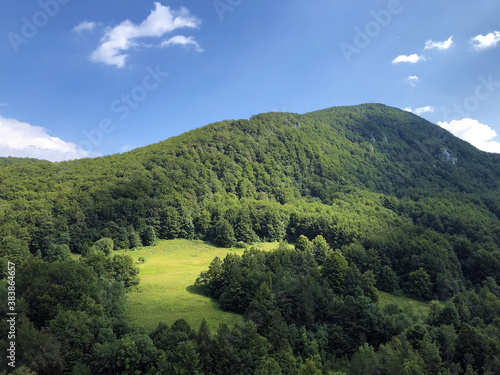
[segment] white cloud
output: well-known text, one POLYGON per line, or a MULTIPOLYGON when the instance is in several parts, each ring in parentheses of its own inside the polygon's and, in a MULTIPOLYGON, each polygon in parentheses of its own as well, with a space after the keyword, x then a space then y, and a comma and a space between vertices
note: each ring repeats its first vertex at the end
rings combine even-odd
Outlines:
POLYGON ((121 152, 123 153, 127 152, 131 150, 131 147, 128 145, 123 145, 121 148, 121 152))
MULTIPOLYGON (((196 28, 200 26, 201 21, 190 13, 188 9, 182 7, 178 10, 171 10, 168 6, 164 6, 158 2, 155 2, 155 8, 146 19, 139 24, 135 24, 129 20, 125 20, 118 25, 112 28, 106 28, 105 34, 101 39, 99 47, 90 55, 93 62, 101 62, 110 65, 114 65, 120 68, 125 66, 128 55, 124 52, 141 45, 148 47, 152 47, 150 45, 140 44, 136 41, 139 38, 151 37, 160 38, 165 34, 180 28, 196 28)), ((191 44, 196 43, 192 38, 191 44)))
POLYGON ((419 77, 417 76, 408 76, 407 80, 406 80, 410 85, 414 87, 419 81, 419 77))
POLYGON ((439 42, 435 42, 431 40, 426 41, 425 44, 424 50, 436 49, 441 50, 446 50, 452 46, 453 42, 453 36, 451 36, 445 41, 439 42))
POLYGON ((2 102, 0 102, 0 107, 4 107, 8 105, 7 104, 2 102))
POLYGON ((97 25, 95 22, 83 21, 71 30, 79 34, 82 34, 82 32, 87 31, 92 32, 97 25))
POLYGON ((499 31, 495 31, 484 36, 480 34, 470 39, 470 43, 473 44, 473 48, 477 50, 481 50, 496 46, 500 40, 500 33, 499 31))
POLYGON ((493 140, 497 135, 496 131, 491 128, 487 125, 483 124, 476 120, 469 118, 464 118, 460 120, 453 120, 450 122, 438 122, 439 126, 447 130, 459 138, 468 142, 479 149, 487 152, 500 153, 500 143, 493 140))
POLYGON ((414 109, 414 110, 410 107, 405 108, 404 110, 408 112, 411 112, 419 116, 420 116, 425 113, 430 113, 434 112, 435 108, 432 106, 426 106, 422 107, 419 107, 414 109))
POLYGON ((425 56, 421 55, 414 54, 410 55, 400 55, 393 60, 392 63, 395 64, 403 62, 414 63, 416 63, 420 61, 425 61, 425 56))
POLYGON ((29 157, 54 161, 70 160, 89 156, 88 152, 77 147, 74 143, 66 142, 56 137, 49 136, 46 129, 21 122, 17 120, 4 118, 0 116, 0 156, 29 157))
POLYGON ((178 35, 164 41, 161 43, 161 47, 168 47, 174 45, 178 45, 187 46, 192 45, 195 49, 195 50, 199 52, 203 52, 203 50, 200 46, 194 39, 193 37, 187 37, 182 35, 178 35))

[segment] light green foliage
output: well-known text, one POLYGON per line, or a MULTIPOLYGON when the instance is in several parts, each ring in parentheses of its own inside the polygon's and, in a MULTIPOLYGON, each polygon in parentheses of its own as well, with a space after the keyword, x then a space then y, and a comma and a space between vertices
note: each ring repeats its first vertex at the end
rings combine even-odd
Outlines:
POLYGON ((322 374, 321 370, 317 367, 314 361, 314 360, 307 358, 309 359, 306 359, 304 364, 301 365, 299 370, 298 375, 322 375, 322 374))

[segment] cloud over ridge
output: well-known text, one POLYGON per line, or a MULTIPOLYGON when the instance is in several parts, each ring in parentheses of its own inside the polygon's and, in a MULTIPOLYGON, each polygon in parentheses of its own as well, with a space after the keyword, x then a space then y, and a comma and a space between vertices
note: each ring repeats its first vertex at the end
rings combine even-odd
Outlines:
POLYGON ((6 118, 0 116, 0 156, 27 157, 56 161, 70 160, 90 156, 87 151, 78 148, 76 144, 64 141, 59 138, 50 136, 44 128, 38 126, 34 126, 14 119, 6 118))
POLYGON ((438 122, 439 126, 447 130, 459 138, 468 142, 477 148, 483 151, 495 153, 500 153, 500 143, 493 140, 497 135, 496 131, 487 125, 483 124, 476 120, 469 118, 464 118, 460 120, 453 120, 449 122, 438 122))
MULTIPOLYGON (((187 8, 182 7, 178 10, 173 10, 167 6, 163 6, 160 2, 155 2, 155 8, 146 19, 139 24, 134 24, 131 20, 126 20, 114 27, 110 27, 106 28, 104 35, 100 40, 100 44, 96 50, 92 52, 90 57, 93 62, 99 62, 121 68, 125 66, 128 55, 126 52, 132 48, 141 45, 136 39, 151 37, 159 38, 167 33, 182 28, 198 28, 201 22, 198 18, 191 14, 187 8)), ((194 39, 177 35, 178 39, 174 36, 171 44, 195 45, 198 51, 202 49, 194 39)))

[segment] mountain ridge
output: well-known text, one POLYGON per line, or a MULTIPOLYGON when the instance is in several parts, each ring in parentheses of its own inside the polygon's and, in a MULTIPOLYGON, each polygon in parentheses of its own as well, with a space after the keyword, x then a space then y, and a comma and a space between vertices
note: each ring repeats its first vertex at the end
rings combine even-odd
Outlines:
MULTIPOLYGON (((435 125, 408 112, 378 104, 367 104, 358 106, 336 107, 304 114, 270 113, 256 115, 247 120, 228 120, 208 125, 158 143, 122 154, 57 163, 41 162, 15 164, 0 168, 0 258, 14 254, 21 259, 38 252, 45 257, 55 245, 69 246, 72 252, 80 252, 102 237, 111 238, 117 250, 148 243, 148 233, 163 238, 197 238, 207 240, 221 246, 232 246, 236 241, 251 243, 257 240, 288 240, 293 242, 302 234, 312 237, 322 234, 333 247, 343 247, 356 240, 375 249, 390 237, 392 251, 406 243, 405 236, 420 236, 421 229, 433 231, 446 243, 454 236, 462 236, 473 246, 497 246, 500 241, 500 200, 497 193, 500 179, 500 157, 482 152, 435 125)), ((459 256, 464 268, 472 261, 473 250, 459 256)), ((460 280, 460 272, 453 266, 453 275, 460 280)))

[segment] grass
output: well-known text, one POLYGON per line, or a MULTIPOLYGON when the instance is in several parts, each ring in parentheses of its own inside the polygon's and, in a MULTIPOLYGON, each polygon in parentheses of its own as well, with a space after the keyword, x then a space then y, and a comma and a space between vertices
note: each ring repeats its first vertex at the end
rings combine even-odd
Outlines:
POLYGON ((396 296, 382 291, 378 291, 379 304, 382 309, 386 304, 393 303, 397 303, 402 310, 407 313, 412 313, 418 315, 422 317, 426 317, 429 313, 430 309, 428 303, 420 301, 403 296, 396 296))
MULTIPOLYGON (((176 240, 165 240, 152 247, 146 247, 140 250, 128 250, 124 253, 131 255, 136 263, 140 257, 145 259, 145 263, 139 264, 141 281, 137 290, 128 293, 127 317, 130 322, 149 331, 154 330, 160 321, 169 324, 180 318, 184 318, 194 329, 198 329, 203 317, 207 320, 212 331, 215 332, 220 323, 231 325, 243 321, 243 316, 221 310, 216 302, 207 297, 189 292, 187 288, 194 283, 200 272, 206 270, 213 259, 217 256, 223 259, 227 253, 243 254, 244 249, 228 249, 215 247, 202 241, 176 240)), ((277 243, 266 243, 255 246, 267 251, 277 247, 277 243)))
MULTIPOLYGON (((229 253, 242 254, 244 249, 232 249, 218 248, 202 241, 178 240, 165 240, 159 242, 156 246, 143 248, 139 250, 125 250, 137 263, 141 257, 145 259, 144 263, 139 264, 141 281, 138 289, 128 293, 127 318, 131 323, 144 328, 149 332, 155 329, 159 322, 170 324, 180 318, 184 318, 194 329, 198 329, 203 317, 207 320, 213 333, 222 322, 231 325, 243 321, 243 316, 221 310, 216 301, 204 296, 188 291, 188 287, 193 285, 200 272, 206 270, 213 259, 217 256, 222 259, 229 253)), ((379 290, 378 295, 381 309, 388 303, 397 303, 403 311, 422 317, 428 316, 429 308, 427 303, 401 296, 396 296, 379 290)), ((254 245, 262 250, 269 251, 277 247, 278 242, 254 245)))

